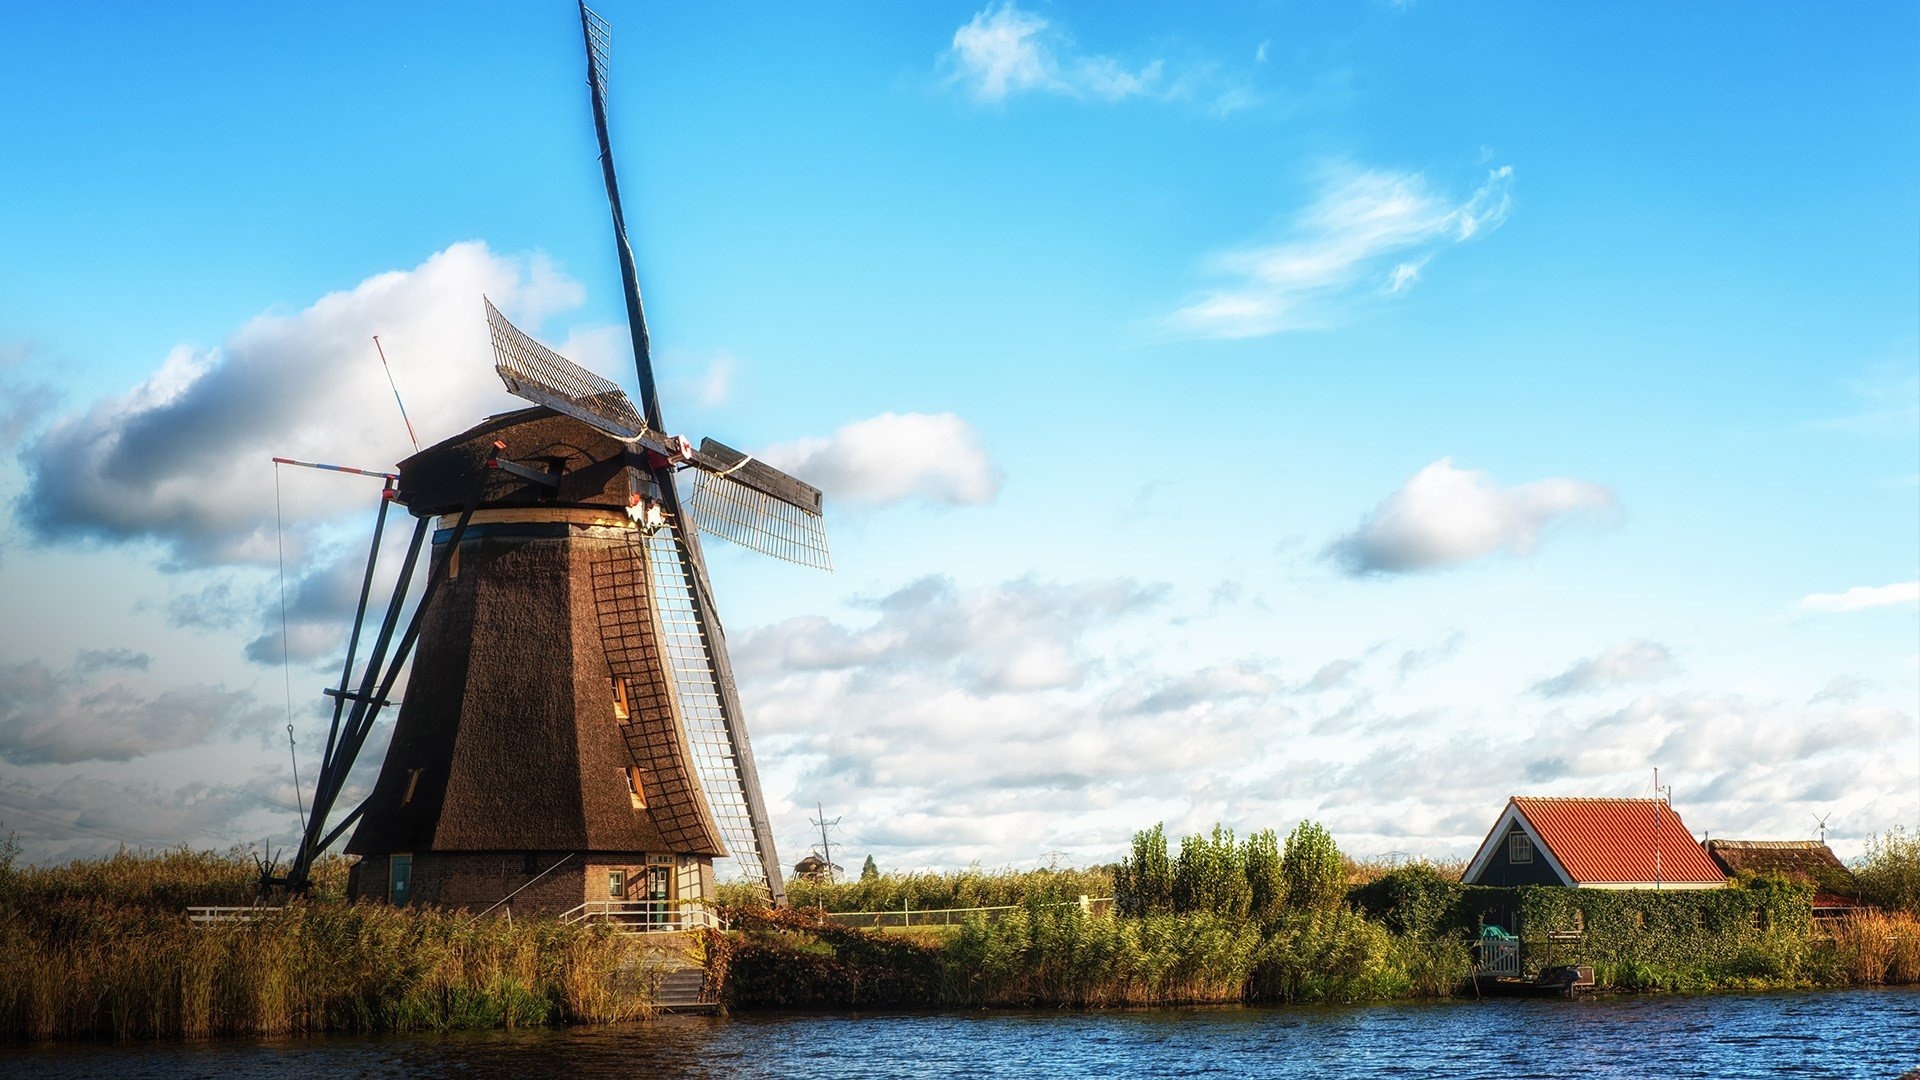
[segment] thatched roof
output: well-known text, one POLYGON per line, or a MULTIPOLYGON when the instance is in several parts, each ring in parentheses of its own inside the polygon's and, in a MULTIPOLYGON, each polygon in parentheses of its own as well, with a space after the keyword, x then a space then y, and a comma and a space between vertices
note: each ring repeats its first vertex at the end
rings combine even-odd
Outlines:
POLYGON ((1730 875, 1741 873, 1784 879, 1815 887, 1817 905, 1828 906, 1859 903, 1859 886, 1853 876, 1826 844, 1816 841, 1750 841, 1713 839, 1707 842, 1707 851, 1730 875))

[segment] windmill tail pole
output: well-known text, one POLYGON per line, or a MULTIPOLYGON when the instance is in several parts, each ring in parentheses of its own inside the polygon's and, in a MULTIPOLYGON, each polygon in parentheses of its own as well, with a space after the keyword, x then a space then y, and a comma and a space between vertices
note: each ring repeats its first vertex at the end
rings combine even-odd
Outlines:
POLYGON ((623 282, 633 351, 644 416, 649 426, 658 432, 665 429, 650 357, 650 339, 644 313, 634 256, 625 223, 606 116, 605 95, 610 27, 582 2, 579 6, 587 63, 587 72, 601 165, 609 202, 623 282))

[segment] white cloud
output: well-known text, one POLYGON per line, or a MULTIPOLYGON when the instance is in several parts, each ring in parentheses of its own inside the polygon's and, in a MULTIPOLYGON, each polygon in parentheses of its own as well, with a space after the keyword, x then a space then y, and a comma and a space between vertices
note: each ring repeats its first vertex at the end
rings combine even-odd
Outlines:
POLYGON ((0 831, 17 832, 29 859, 42 864, 109 854, 121 846, 163 848, 181 845, 224 846, 261 839, 254 826, 262 824, 289 835, 298 827, 290 790, 283 794, 289 808, 263 821, 257 814, 279 799, 235 787, 193 781, 175 788, 121 776, 73 776, 44 788, 15 776, 0 775, 0 831))
POLYGON ((738 360, 730 354, 722 353, 713 358, 696 384, 695 391, 696 400, 703 408, 715 408, 725 405, 730 397, 733 383, 738 367, 738 360))
POLYGON ((1465 199, 1452 200, 1434 191, 1423 174, 1341 168, 1330 174, 1313 203, 1295 215, 1281 240, 1215 254, 1206 261, 1211 272, 1238 280, 1198 296, 1166 318, 1166 325, 1177 333, 1201 337, 1242 338, 1317 327, 1337 321, 1344 306, 1363 293, 1397 295, 1413 287, 1427 263, 1440 251, 1498 228, 1510 214, 1512 168, 1506 165, 1490 171, 1482 184, 1465 199))
POLYGON ((1674 665, 1669 650, 1658 642, 1643 640, 1631 640, 1616 645, 1597 656, 1578 660, 1560 673, 1535 684, 1535 691, 1546 696, 1562 696, 1620 684, 1655 681, 1672 673, 1674 665))
POLYGON ((970 93, 981 101, 999 101, 1024 92, 1053 92, 1073 97, 1117 100, 1148 93, 1160 84, 1164 65, 1156 60, 1132 71, 1114 57, 1079 54, 1065 35, 1053 29, 1047 19, 1005 2, 981 11, 955 32, 947 57, 954 66, 954 79, 965 83, 970 93))
MULTIPOLYGON (((1166 60, 1159 58, 1133 63, 1112 56, 1082 52, 1065 29, 1007 0, 981 10, 956 31, 943 60, 951 82, 959 84, 977 101, 997 103, 1022 94, 1053 94, 1075 99, 1113 102, 1134 98, 1199 102, 1219 116, 1256 104, 1259 98, 1250 86, 1211 63, 1194 63, 1174 72, 1166 60)), ((1266 45, 1256 51, 1256 63, 1264 62, 1266 45)))
MULTIPOLYGON (((381 273, 292 315, 264 314, 233 331, 218 350, 178 346, 152 376, 135 388, 57 420, 21 450, 30 481, 18 507, 21 520, 42 540, 158 541, 180 566, 244 562, 271 564, 275 556, 273 455, 387 469, 412 450, 370 338, 378 332, 423 443, 445 437, 512 403, 493 376, 481 295, 530 325, 581 300, 581 288, 540 256, 499 256, 477 241, 453 245, 410 270, 381 273)), ((309 520, 365 510, 375 493, 362 483, 317 484, 303 510, 309 520)))
POLYGON ((1836 613, 1920 603, 1920 580, 1877 586, 1855 586, 1841 593, 1810 594, 1798 601, 1801 610, 1836 613))
POLYGON ((915 498, 950 505, 976 505, 994 500, 1004 479, 972 426, 954 414, 886 413, 847 425, 829 437, 806 439, 771 447, 761 455, 765 460, 821 488, 832 499, 882 506, 915 498))
POLYGON ((1336 540, 1326 551, 1354 575, 1398 573, 1443 568, 1501 552, 1524 556, 1534 553, 1548 529, 1560 521, 1599 514, 1615 507, 1614 496, 1605 486, 1571 479, 1548 479, 1502 489, 1486 473, 1460 469, 1444 458, 1421 470, 1382 502, 1354 531, 1336 540))
POLYGON ((0 665, 0 759, 18 765, 96 761, 125 761, 155 752, 199 745, 219 735, 264 723, 274 715, 246 692, 199 684, 153 690, 120 672, 145 666, 146 656, 115 649, 108 654, 83 652, 73 667, 57 672, 38 660, 0 665))

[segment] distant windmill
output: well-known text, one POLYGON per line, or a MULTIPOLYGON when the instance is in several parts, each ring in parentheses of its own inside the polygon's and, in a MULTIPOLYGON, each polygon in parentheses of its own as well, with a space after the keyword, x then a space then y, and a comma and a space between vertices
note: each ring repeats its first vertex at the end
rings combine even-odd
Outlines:
POLYGON ((1832 813, 1831 811, 1826 814, 1812 814, 1816 822, 1817 826, 1818 836, 1820 843, 1824 845, 1826 841, 1826 834, 1828 830, 1828 822, 1832 813))
POLYGON ((721 443, 667 434, 651 363, 649 339, 605 121, 608 26, 582 4, 580 12, 594 119, 624 285, 641 408, 618 387, 536 343, 486 302, 497 375, 533 408, 492 417, 405 460, 385 487, 342 677, 307 826, 284 885, 304 892, 316 857, 356 824, 347 852, 361 856, 349 888, 357 896, 481 908, 509 900, 527 910, 562 910, 593 900, 688 901, 712 897, 712 859, 726 855, 778 905, 786 899, 772 832, 700 543, 702 531, 802 565, 830 568, 819 490, 721 443), (419 520, 357 687, 350 684, 388 505, 397 501, 419 520), (329 819, 357 757, 414 647, 409 685, 372 795, 330 828, 329 819), (403 630, 402 616, 415 564, 437 517, 427 581, 403 630))

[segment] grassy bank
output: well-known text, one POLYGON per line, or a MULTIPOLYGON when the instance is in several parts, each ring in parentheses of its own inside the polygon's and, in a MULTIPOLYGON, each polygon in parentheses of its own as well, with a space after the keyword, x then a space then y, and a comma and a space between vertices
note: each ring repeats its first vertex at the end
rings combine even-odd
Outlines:
MULTIPOLYGON (((1116 917, 1090 916, 1068 902, 1090 883, 1037 872, 990 875, 881 875, 861 883, 809 887, 820 909, 831 911, 947 907, 961 894, 1019 908, 1002 916, 971 918, 956 931, 882 935, 829 925, 804 912, 740 912, 727 939, 729 999, 738 1007, 846 1007, 1103 1006, 1224 1002, 1341 1003, 1470 993, 1471 946, 1484 922, 1516 914, 1529 968, 1590 964, 1603 992, 1694 991, 1835 987, 1920 982, 1920 917, 1898 909, 1813 925, 1810 888, 1776 880, 1743 880, 1724 890, 1651 892, 1551 888, 1489 889, 1460 885, 1455 867, 1360 867, 1343 857, 1325 830, 1306 822, 1284 839, 1266 831, 1241 839, 1223 829, 1183 839, 1175 852, 1159 827, 1137 834, 1129 858, 1104 876, 1114 887, 1116 917)), ((1906 859, 1912 851, 1881 844, 1906 859)))
POLYGON ((440 1030, 622 1020, 649 1014, 658 976, 636 941, 582 926, 472 919, 457 914, 338 901, 345 866, 335 862, 323 868, 315 900, 290 905, 257 921, 200 928, 188 923, 187 905, 245 904, 252 898, 255 866, 241 854, 165 852, 78 862, 52 868, 16 867, 0 856, 0 1038, 24 1040, 440 1030))
MULTIPOLYGON (((1140 833, 1127 859, 1113 870, 887 875, 837 886, 795 885, 794 894, 818 905, 807 910, 734 909, 734 929, 706 935, 711 971, 734 1007, 1103 1007, 1159 1004, 1357 1002, 1464 993, 1478 927, 1496 912, 1516 912, 1530 966, 1591 963, 1603 989, 1627 991, 1832 987, 1920 981, 1920 917, 1898 908, 1814 926, 1805 887, 1756 879, 1722 890, 1652 893, 1548 888, 1476 889, 1423 864, 1356 874, 1323 830, 1305 824, 1285 838, 1214 831, 1170 847, 1161 829, 1140 833), (944 928, 875 932, 824 923, 821 910, 891 910, 1010 906, 1014 909, 944 928), (1112 891, 1115 914, 1088 914, 1073 901, 1112 891)), ((187 905, 248 903, 257 869, 243 853, 160 852, 41 867, 19 867, 0 849, 0 1039, 23 1040, 439 1030, 615 1021, 648 1015, 661 974, 639 941, 589 927, 343 902, 344 863, 325 864, 315 896, 254 921, 199 929, 184 916, 187 905)), ((1905 897, 1911 848, 1881 843, 1903 861, 1871 878, 1886 896, 1905 897)))

